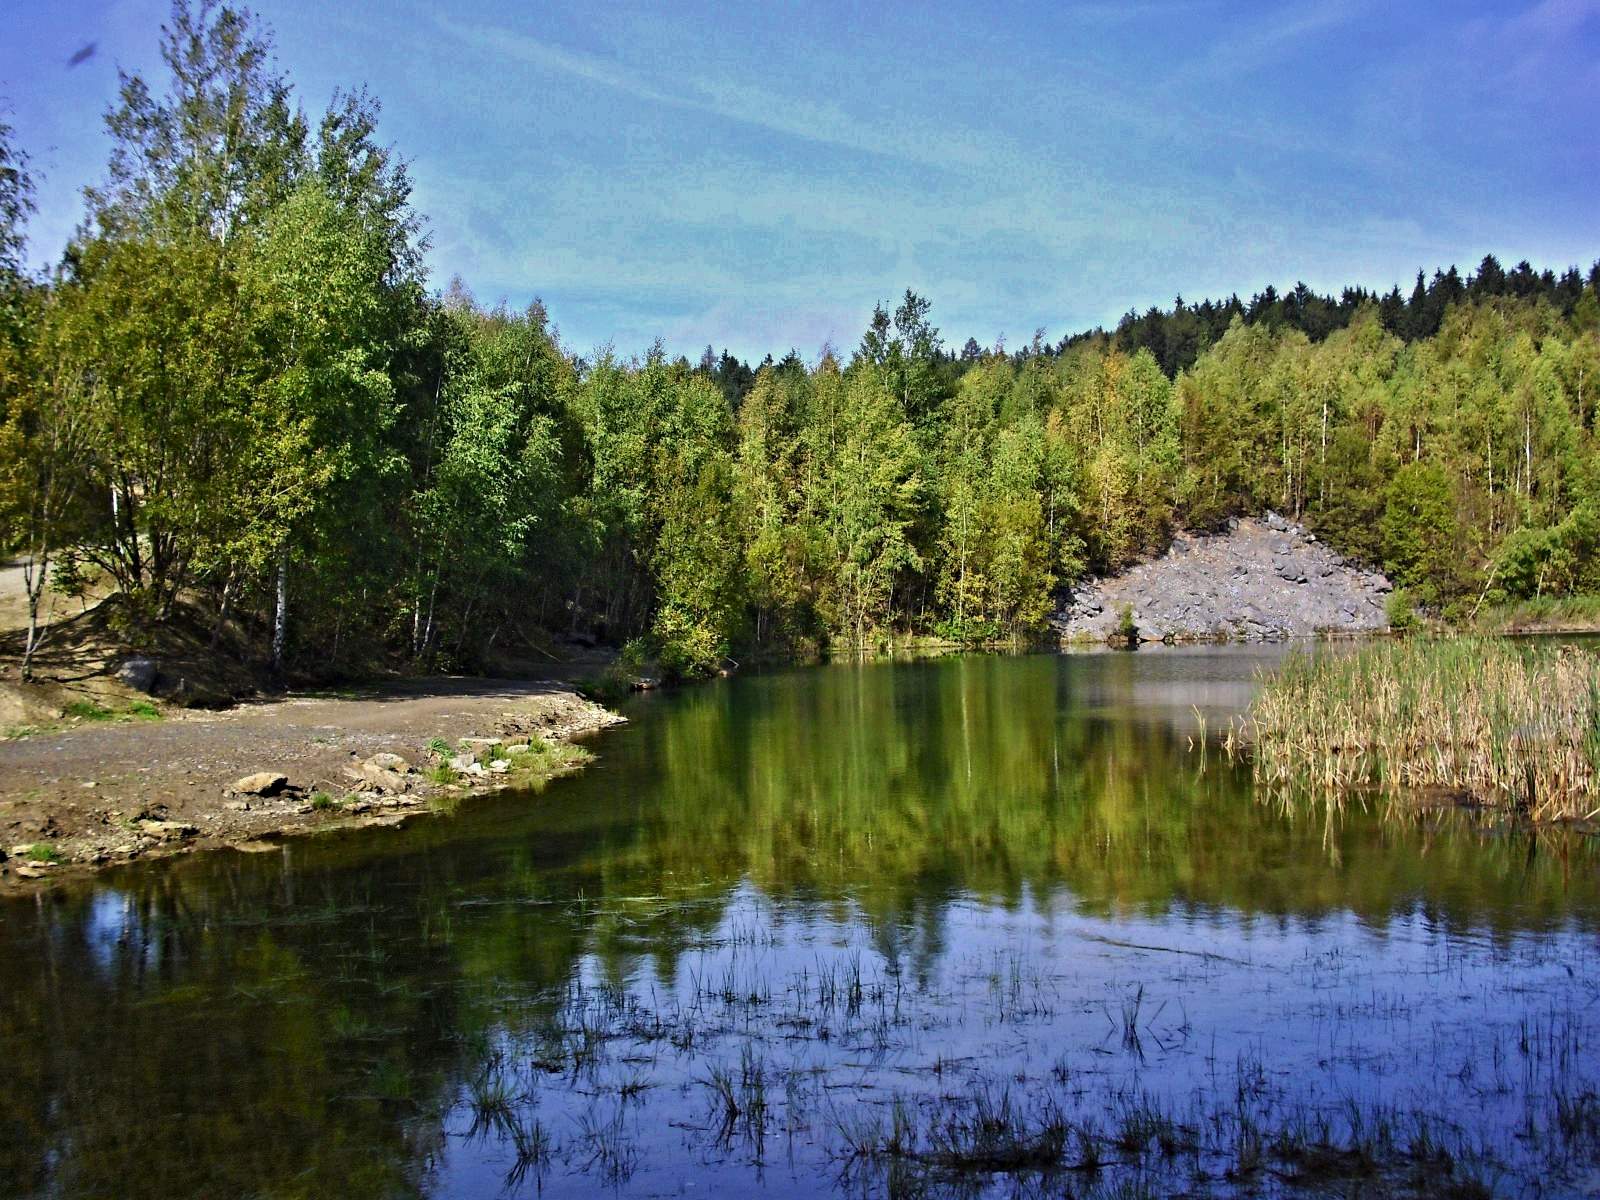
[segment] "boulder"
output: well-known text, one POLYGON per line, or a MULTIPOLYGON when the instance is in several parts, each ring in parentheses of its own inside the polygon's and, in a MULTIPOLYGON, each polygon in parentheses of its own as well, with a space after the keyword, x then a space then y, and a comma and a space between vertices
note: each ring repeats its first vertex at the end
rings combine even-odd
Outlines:
POLYGON ((124 661, 118 668, 115 676, 118 681, 138 691, 148 694, 153 694, 158 674, 158 665, 155 660, 147 657, 133 657, 124 661))
POLYGON ((398 793, 407 791, 411 786, 410 780, 401 772, 376 764, 374 760, 382 756, 374 756, 374 758, 355 765, 343 767, 340 773, 355 784, 355 791, 380 791, 398 793))
POLYGON ((228 790, 236 794, 269 797, 280 795, 288 786, 288 777, 282 773, 263 771, 245 776, 235 781, 228 790))

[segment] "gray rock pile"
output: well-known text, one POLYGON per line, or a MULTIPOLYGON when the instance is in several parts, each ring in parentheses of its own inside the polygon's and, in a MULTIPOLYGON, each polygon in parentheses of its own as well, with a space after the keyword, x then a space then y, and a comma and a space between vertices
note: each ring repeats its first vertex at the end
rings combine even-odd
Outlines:
POLYGON ((1164 555, 1111 577, 1086 579, 1064 597, 1051 623, 1065 640, 1104 639, 1114 632, 1125 604, 1130 606, 1142 639, 1267 641, 1326 632, 1362 632, 1386 629, 1385 595, 1393 589, 1385 577, 1349 563, 1302 527, 1269 511, 1265 518, 1229 520, 1227 531, 1216 535, 1179 535, 1164 555))

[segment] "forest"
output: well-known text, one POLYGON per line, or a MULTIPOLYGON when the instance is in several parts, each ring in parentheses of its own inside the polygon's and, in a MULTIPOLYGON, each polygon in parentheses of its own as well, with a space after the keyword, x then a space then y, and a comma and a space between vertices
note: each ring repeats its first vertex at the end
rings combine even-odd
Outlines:
POLYGON ((164 33, 162 77, 127 75, 106 123, 113 147, 103 179, 84 190, 84 221, 47 273, 28 267, 29 159, 9 128, 0 125, 0 545, 28 564, 29 599, 109 578, 135 620, 235 628, 260 668, 299 678, 360 673, 379 661, 425 670, 473 668, 580 636, 656 658, 669 675, 705 675, 731 656, 799 656, 916 633, 972 643, 1037 638, 1065 587, 1159 550, 1174 532, 1270 508, 1303 522, 1341 552, 1389 572, 1404 603, 1455 620, 1488 603, 1600 591, 1600 267, 1547 272, 1486 257, 1467 275, 1446 267, 1405 294, 1295 289, 1129 314, 1118 326, 1016 348, 946 347, 929 300, 910 291, 871 313, 858 345, 748 365, 709 348, 697 364, 662 349, 580 355, 562 343, 544 306, 482 305, 461 281, 430 290, 426 233, 400 153, 379 138, 377 100, 355 90, 308 114, 249 15, 179 2, 164 33))

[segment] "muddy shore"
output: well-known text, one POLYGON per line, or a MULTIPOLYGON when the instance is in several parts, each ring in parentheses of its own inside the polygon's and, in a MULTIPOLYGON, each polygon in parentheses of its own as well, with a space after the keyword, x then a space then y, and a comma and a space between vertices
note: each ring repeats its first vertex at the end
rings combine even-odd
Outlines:
POLYGON ((334 696, 305 696, 242 704, 220 712, 167 710, 161 719, 84 725, 0 741, 0 893, 26 890, 121 862, 222 846, 265 849, 282 837, 351 826, 391 824, 447 807, 474 793, 528 784, 575 768, 577 756, 559 751, 577 739, 623 720, 559 682, 434 678, 334 696), (508 752, 524 745, 551 747, 557 752, 524 756, 508 752), (503 746, 516 767, 499 758, 503 746))

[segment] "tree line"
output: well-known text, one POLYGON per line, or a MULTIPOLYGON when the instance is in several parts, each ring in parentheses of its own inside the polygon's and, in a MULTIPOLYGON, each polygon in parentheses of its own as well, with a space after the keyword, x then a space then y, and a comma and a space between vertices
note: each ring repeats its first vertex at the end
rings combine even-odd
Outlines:
POLYGON ((192 620, 243 630, 254 658, 283 672, 356 671, 381 658, 432 668, 478 666, 500 654, 539 653, 563 635, 633 644, 675 674, 707 673, 728 656, 869 644, 893 630, 975 641, 1038 635, 1064 586, 1158 550, 1177 527, 1215 528, 1232 515, 1271 507, 1307 523, 1348 555, 1386 568, 1417 602, 1455 616, 1488 601, 1600 588, 1600 461, 1596 441, 1600 273, 1505 271, 1490 257, 1467 279, 1442 270, 1405 300, 1348 289, 1336 301, 1305 289, 1128 316, 1119 327, 1020 349, 947 348, 922 296, 877 308, 856 348, 748 365, 708 349, 697 365, 654 346, 640 357, 578 356, 563 346, 543 307, 482 306, 459 281, 430 293, 423 266, 426 239, 403 162, 377 139, 377 102, 357 91, 308 116, 249 14, 179 1, 162 35, 163 81, 128 74, 106 122, 114 144, 104 182, 85 190, 86 217, 54 269, 41 277, 25 268, 23 230, 32 202, 26 155, 0 127, 0 515, 6 547, 25 559, 30 600, 102 572, 140 621, 192 620))

